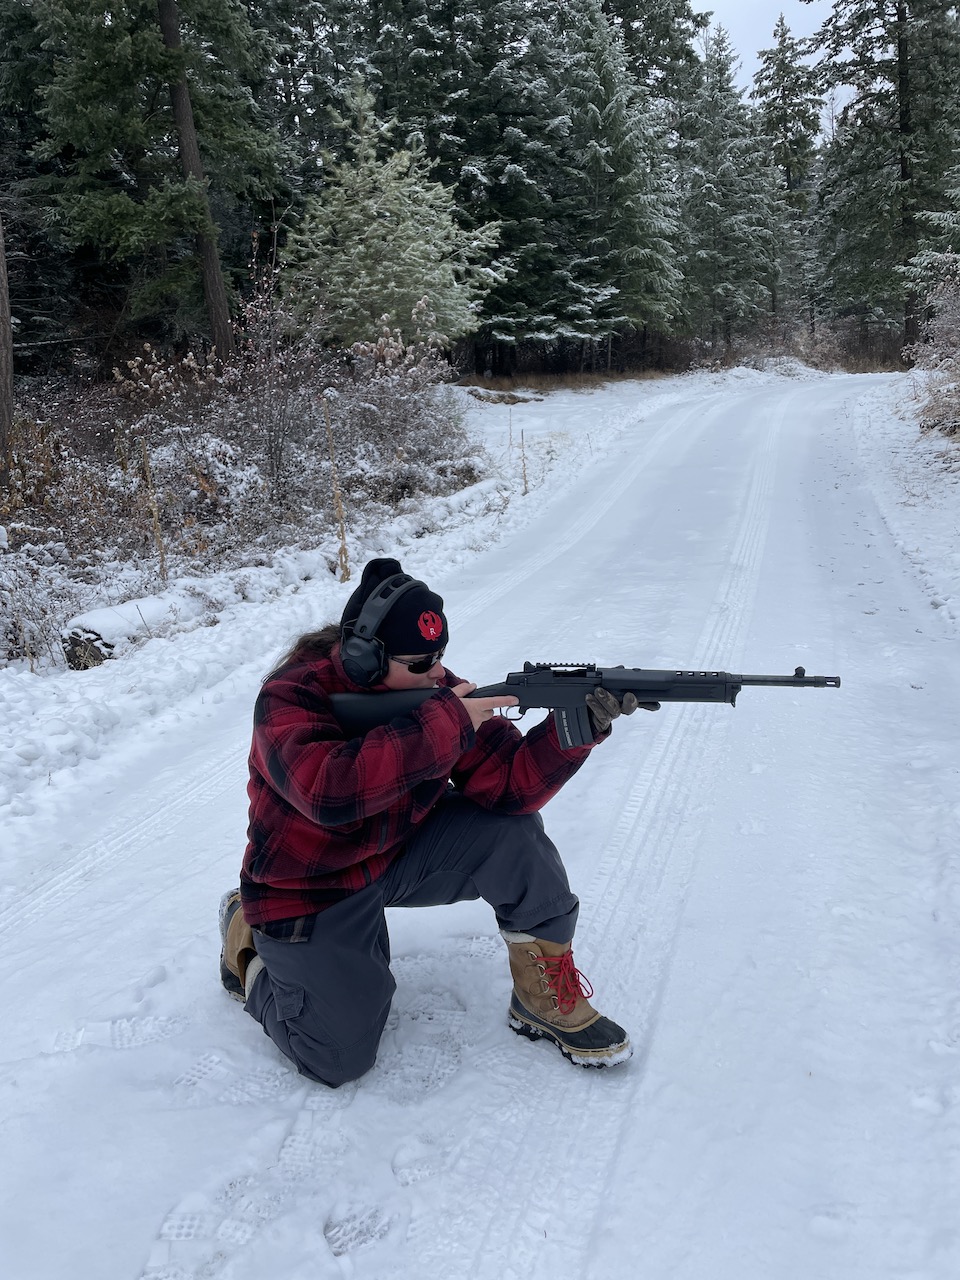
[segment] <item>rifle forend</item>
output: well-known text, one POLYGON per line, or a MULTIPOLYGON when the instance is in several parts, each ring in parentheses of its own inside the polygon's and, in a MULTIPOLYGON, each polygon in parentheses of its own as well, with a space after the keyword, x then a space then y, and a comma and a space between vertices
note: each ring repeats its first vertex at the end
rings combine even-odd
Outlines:
MULTIPOLYGON (((840 687, 839 676, 807 676, 803 667, 797 667, 792 676, 730 674, 722 671, 631 669, 622 666, 603 668, 590 664, 525 663, 522 671, 509 673, 503 682, 478 688, 469 697, 517 696, 519 714, 533 708, 552 709, 561 745, 566 748, 590 744, 595 740, 585 700, 588 693, 602 687, 620 696, 631 691, 639 702, 714 702, 734 705, 743 686, 840 687)), ((424 690, 331 695, 332 708, 347 737, 358 736, 397 717, 408 715, 422 705, 436 691, 424 690)))

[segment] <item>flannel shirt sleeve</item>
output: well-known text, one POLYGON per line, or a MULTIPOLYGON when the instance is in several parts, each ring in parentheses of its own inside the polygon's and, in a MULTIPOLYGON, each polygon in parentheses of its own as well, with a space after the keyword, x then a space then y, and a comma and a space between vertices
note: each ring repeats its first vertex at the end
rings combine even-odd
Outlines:
POLYGON ((552 716, 550 715, 524 735, 507 719, 497 716, 481 725, 472 748, 459 759, 451 775, 453 783, 465 796, 484 808, 516 814, 532 813, 543 807, 580 768, 596 744, 569 749, 561 747, 552 716))
POLYGON ((256 706, 251 763, 282 798, 300 813, 318 825, 349 830, 372 816, 386 811, 422 781, 448 778, 457 760, 474 745, 475 734, 469 718, 458 697, 445 688, 412 713, 346 741, 323 690, 279 677, 265 684, 256 706))

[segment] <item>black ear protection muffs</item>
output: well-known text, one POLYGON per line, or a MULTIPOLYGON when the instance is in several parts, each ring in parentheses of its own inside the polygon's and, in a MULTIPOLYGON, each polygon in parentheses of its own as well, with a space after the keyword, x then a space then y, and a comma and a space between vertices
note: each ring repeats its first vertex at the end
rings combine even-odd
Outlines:
POLYGON ((400 572, 385 580, 367 598, 356 621, 343 629, 340 656, 345 673, 357 685, 368 686, 379 682, 387 674, 389 657, 381 640, 376 637, 376 632, 393 606, 401 597, 414 588, 425 587, 424 583, 400 572))

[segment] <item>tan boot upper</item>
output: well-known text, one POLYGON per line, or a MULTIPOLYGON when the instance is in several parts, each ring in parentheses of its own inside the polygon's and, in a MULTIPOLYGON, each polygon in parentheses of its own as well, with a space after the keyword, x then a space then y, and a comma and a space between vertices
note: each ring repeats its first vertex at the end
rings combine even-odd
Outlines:
POLYGON ((224 942, 224 962, 229 970, 237 976, 244 985, 247 967, 256 955, 252 930, 245 920, 242 909, 237 909, 230 920, 224 942))
POLYGON ((566 1030, 582 1030, 602 1017, 590 1004, 587 997, 594 993, 573 963, 571 943, 559 944, 540 939, 520 942, 507 942, 510 966, 517 995, 524 1006, 543 1020, 566 1030))

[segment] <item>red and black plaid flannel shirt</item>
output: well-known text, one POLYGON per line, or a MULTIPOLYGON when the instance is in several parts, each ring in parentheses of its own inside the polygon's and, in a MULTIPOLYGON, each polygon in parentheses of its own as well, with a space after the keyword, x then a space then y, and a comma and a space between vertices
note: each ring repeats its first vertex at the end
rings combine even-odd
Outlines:
POLYGON ((241 877, 244 915, 254 927, 313 915, 380 877, 452 782, 462 794, 484 808, 516 815, 538 811, 583 764, 591 748, 561 749, 551 716, 524 735, 502 716, 490 719, 475 733, 462 701, 449 690, 461 680, 446 670, 440 689, 413 713, 347 741, 330 707, 329 693, 363 691, 345 676, 336 647, 331 657, 314 657, 288 665, 265 681, 256 704, 250 759, 248 842, 241 877))

